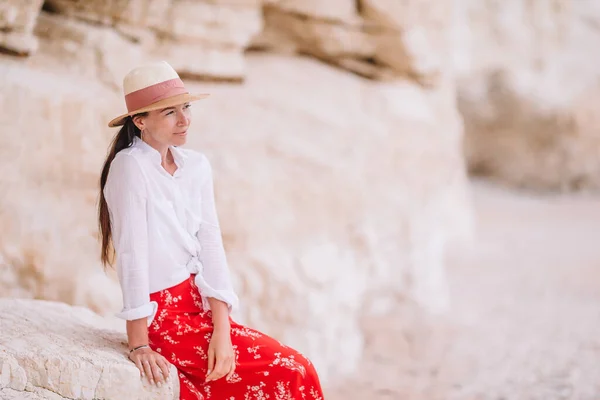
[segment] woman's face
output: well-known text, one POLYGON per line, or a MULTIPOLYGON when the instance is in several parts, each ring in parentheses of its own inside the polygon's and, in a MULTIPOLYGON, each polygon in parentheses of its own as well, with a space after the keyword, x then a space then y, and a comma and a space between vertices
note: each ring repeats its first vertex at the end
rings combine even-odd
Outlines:
POLYGON ((179 146, 185 144, 187 137, 187 131, 191 122, 191 111, 189 102, 184 104, 159 110, 150 111, 146 116, 138 116, 134 118, 134 122, 138 128, 142 131, 144 140, 166 147, 172 145, 179 146))

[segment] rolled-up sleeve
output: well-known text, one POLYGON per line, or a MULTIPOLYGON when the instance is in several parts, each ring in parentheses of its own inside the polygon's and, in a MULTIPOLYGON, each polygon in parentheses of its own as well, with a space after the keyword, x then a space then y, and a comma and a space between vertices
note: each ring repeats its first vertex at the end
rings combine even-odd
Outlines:
POLYGON ((148 325, 152 322, 158 307, 157 303, 150 301, 149 286, 149 263, 147 213, 147 191, 141 168, 135 158, 127 154, 117 154, 110 167, 104 192, 110 215, 113 245, 116 255, 117 272, 122 292, 123 302, 123 310, 115 316, 127 320, 134 320, 147 317, 148 325))
POLYGON ((225 302, 228 306, 230 312, 238 308, 239 299, 233 289, 222 238, 215 201, 212 169, 207 158, 203 155, 201 175, 201 199, 202 221, 197 235, 201 248, 199 259, 203 265, 202 272, 196 275, 195 281, 201 292, 204 310, 209 310, 210 306, 207 299, 211 297, 225 302))

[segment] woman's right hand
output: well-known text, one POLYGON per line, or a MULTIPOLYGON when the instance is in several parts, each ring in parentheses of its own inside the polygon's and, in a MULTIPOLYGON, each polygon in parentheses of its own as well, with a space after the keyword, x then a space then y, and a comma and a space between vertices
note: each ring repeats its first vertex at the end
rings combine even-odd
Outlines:
POLYGON ((133 351, 129 356, 130 360, 134 362, 140 371, 142 377, 147 376, 150 382, 160 387, 165 382, 169 375, 169 364, 165 357, 149 348, 147 347, 133 351))

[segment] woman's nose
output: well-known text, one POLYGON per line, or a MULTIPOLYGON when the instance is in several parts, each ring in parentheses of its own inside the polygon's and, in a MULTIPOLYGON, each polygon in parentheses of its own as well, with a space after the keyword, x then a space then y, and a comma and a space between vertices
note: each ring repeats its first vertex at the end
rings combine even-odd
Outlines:
POLYGON ((179 112, 178 115, 178 122, 177 120, 178 125, 183 126, 187 125, 189 121, 189 119, 185 113, 183 112, 179 112))

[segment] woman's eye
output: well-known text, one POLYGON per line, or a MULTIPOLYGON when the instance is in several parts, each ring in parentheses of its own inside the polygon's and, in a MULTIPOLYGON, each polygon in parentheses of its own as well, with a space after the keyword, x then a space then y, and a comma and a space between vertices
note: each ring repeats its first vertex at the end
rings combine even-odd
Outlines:
MULTIPOLYGON (((165 112, 165 116, 167 116, 176 113, 174 112, 176 111, 172 110, 170 111, 166 113, 165 112)), ((191 104, 188 104, 184 105, 183 109, 185 110, 191 107, 191 104)))

